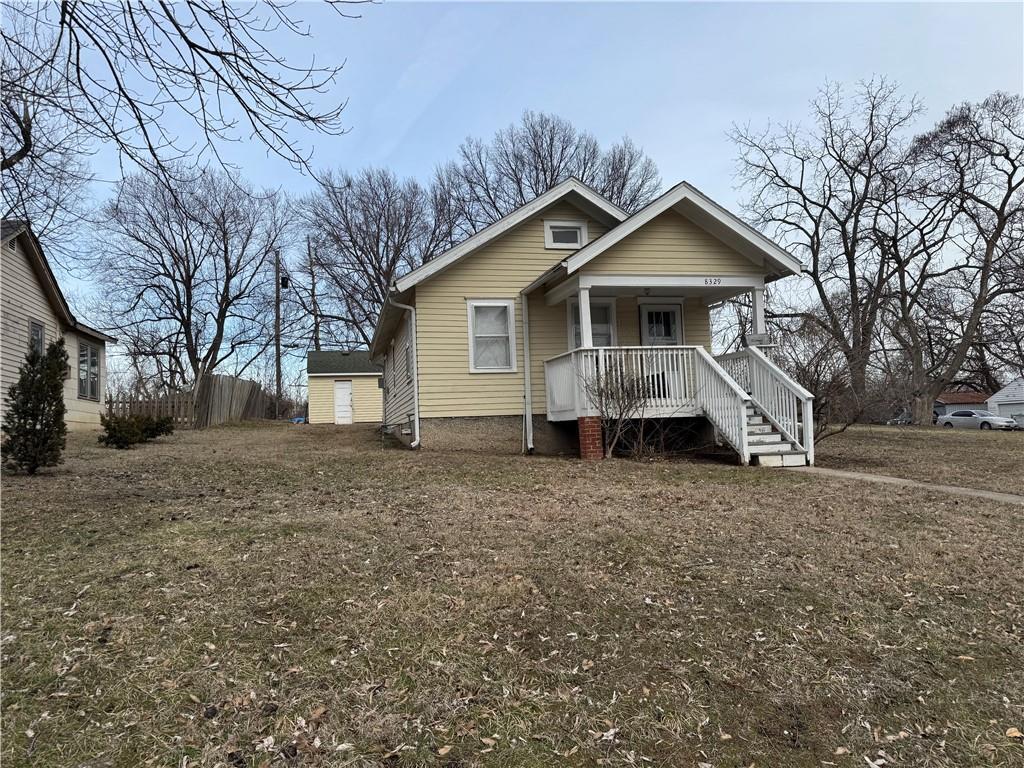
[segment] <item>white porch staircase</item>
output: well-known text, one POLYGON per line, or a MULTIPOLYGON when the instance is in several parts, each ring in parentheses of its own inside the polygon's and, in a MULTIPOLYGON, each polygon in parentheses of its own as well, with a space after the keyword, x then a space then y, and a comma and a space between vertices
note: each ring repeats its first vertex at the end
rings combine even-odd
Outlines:
POLYGON ((807 466, 807 451, 784 436, 765 416, 762 410, 756 405, 748 404, 746 408, 747 436, 745 436, 751 465, 776 467, 807 466))

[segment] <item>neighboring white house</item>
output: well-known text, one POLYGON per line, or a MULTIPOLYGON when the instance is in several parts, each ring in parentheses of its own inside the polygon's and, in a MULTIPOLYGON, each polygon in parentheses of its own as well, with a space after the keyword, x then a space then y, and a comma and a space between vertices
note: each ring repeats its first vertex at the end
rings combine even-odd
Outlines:
POLYGON ((1020 425, 1024 427, 1024 377, 1019 377, 1004 387, 989 398, 987 402, 987 408, 995 414, 1014 418, 1020 425))
POLYGON ((70 364, 64 386, 65 420, 69 429, 99 429, 105 396, 106 380, 106 344, 115 339, 78 321, 73 315, 47 262, 39 242, 26 222, 3 220, 0 235, 0 372, 0 419, 6 411, 8 388, 17 381, 20 368, 30 347, 41 350, 60 337, 64 338, 70 364))

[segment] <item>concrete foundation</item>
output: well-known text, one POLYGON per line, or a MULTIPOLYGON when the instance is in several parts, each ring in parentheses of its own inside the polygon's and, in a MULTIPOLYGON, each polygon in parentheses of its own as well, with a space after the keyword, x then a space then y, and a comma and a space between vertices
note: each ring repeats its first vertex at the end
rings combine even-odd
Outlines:
MULTIPOLYGON (((477 452, 495 454, 521 454, 523 446, 523 420, 521 416, 488 416, 476 417, 420 418, 421 446, 426 449, 477 452)), ((568 422, 564 424, 548 422, 545 416, 535 415, 533 419, 534 435, 534 453, 548 455, 577 455, 576 422, 568 422)))

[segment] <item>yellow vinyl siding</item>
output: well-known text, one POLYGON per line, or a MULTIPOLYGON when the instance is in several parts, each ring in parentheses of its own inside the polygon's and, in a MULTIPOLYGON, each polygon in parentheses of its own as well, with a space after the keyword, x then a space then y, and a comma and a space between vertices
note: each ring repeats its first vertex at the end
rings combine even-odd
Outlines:
POLYGON ((711 333, 710 308, 699 298, 689 298, 684 301, 683 308, 683 323, 686 345, 700 345, 705 347, 710 353, 712 344, 711 333))
POLYGON ((378 423, 382 422, 383 408, 382 392, 378 383, 380 378, 373 376, 353 377, 352 382, 352 397, 353 417, 354 423, 378 423))
POLYGON ((308 381, 308 414, 309 422, 313 424, 333 424, 335 419, 334 410, 334 379, 322 376, 309 376, 308 381))
POLYGON ((335 424, 335 403, 334 394, 336 381, 352 381, 352 414, 354 423, 379 423, 382 419, 383 405, 382 394, 378 384, 378 376, 347 377, 343 375, 333 376, 308 376, 308 415, 310 424, 335 424))
POLYGON ((580 274, 701 275, 756 275, 765 273, 764 269, 720 241, 675 211, 669 209, 598 256, 581 268, 580 274))
POLYGON ((412 420, 414 412, 414 386, 407 368, 406 348, 411 342, 409 313, 405 312, 398 326, 395 336, 386 351, 384 370, 385 392, 382 415, 383 423, 390 426, 404 424, 412 420))
MULTIPOLYGON (((590 241, 606 232, 606 227, 567 203, 561 202, 547 208, 495 241, 418 286, 416 290, 420 407, 421 417, 513 415, 523 413, 523 358, 520 291, 553 265, 571 255, 571 251, 544 248, 544 219, 571 219, 587 221, 590 241), (468 299, 509 299, 515 301, 516 371, 512 373, 469 373, 468 299)), ((542 361, 550 349, 559 348, 564 351, 566 343, 565 306, 545 307, 542 299, 531 301, 530 326, 536 323, 542 332, 531 331, 535 410, 543 413, 543 374, 542 361)))

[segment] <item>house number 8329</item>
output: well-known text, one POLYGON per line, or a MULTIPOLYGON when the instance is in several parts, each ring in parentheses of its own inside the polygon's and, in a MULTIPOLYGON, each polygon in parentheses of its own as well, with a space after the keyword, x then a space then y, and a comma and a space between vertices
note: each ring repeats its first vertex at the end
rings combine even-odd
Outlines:
POLYGON ((707 277, 703 280, 705 285, 722 285, 722 278, 718 277, 707 277))

